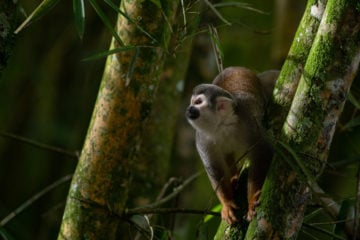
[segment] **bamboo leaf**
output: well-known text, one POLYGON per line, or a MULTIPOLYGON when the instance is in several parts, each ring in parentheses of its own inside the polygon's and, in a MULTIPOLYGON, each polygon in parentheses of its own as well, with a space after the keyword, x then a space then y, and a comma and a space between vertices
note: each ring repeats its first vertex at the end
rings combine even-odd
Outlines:
POLYGON ((162 6, 160 0, 149 0, 156 5, 159 9, 162 9, 162 6))
POLYGON ((341 203, 341 205, 337 220, 338 220, 335 226, 334 233, 340 235, 345 233, 345 224, 348 219, 348 215, 351 210, 352 205, 350 200, 346 199, 341 203))
POLYGON ((59 1, 60 0, 45 0, 41 2, 37 7, 26 19, 15 31, 14 33, 17 34, 26 27, 30 24, 37 20, 49 12, 59 1))
POLYGON ((304 222, 303 226, 307 228, 311 229, 318 232, 319 233, 321 233, 328 237, 332 237, 332 239, 345 240, 347 240, 344 237, 340 236, 329 231, 323 228, 318 227, 312 224, 305 224, 304 222))
POLYGON ((135 48, 135 46, 124 46, 126 47, 117 48, 102 52, 95 54, 89 57, 83 59, 82 61, 88 61, 97 59, 101 58, 106 57, 109 55, 114 54, 119 52, 124 51, 130 50, 135 48))
POLYGON ((138 29, 155 42, 157 42, 157 40, 149 33, 140 26, 125 13, 124 12, 120 10, 120 8, 115 5, 111 0, 104 0, 109 6, 119 14, 126 18, 128 21, 135 25, 138 29))
POLYGON ((7 240, 11 240, 15 239, 6 229, 0 226, 0 237, 1 235, 2 239, 7 240))
POLYGON ((359 111, 360 107, 360 103, 354 96, 350 91, 348 95, 348 99, 359 111))
POLYGON ((111 22, 106 15, 102 10, 98 4, 97 4, 96 0, 90 0, 90 3, 103 22, 105 25, 109 30, 112 34, 116 41, 122 46, 124 46, 124 44, 123 42, 115 30, 112 23, 111 22))
POLYGON ((75 20, 75 25, 80 38, 81 39, 82 39, 84 34, 85 28, 85 11, 84 0, 73 0, 73 9, 75 20))
MULTIPOLYGON (((212 208, 211 211, 215 212, 219 212, 220 214, 221 210, 222 205, 220 204, 218 204, 212 208)), ((214 215, 206 215, 204 219, 204 223, 208 222, 209 221, 213 218, 214 218, 214 215)))
POLYGON ((343 126, 342 130, 352 130, 350 129, 356 127, 360 125, 360 117, 357 117, 353 118, 343 126))
POLYGON ((221 45, 217 31, 215 27, 211 25, 209 25, 209 34, 211 38, 212 41, 211 41, 216 59, 216 63, 218 68, 218 70, 220 73, 223 69, 223 64, 224 52, 221 45))
POLYGON ((128 72, 126 78, 126 86, 128 86, 133 77, 133 74, 135 69, 136 61, 138 57, 139 53, 139 47, 135 47, 134 53, 131 60, 128 72))
MULTIPOLYGON (((297 153, 287 144, 281 141, 278 141, 278 143, 293 157, 293 161, 294 159, 296 164, 300 169, 300 171, 298 171, 296 167, 293 170, 297 173, 299 177, 302 175, 304 175, 307 181, 307 183, 311 188, 317 183, 315 178, 314 177, 305 166, 300 158, 299 158, 297 153)), ((288 163, 294 167, 292 161, 285 157, 288 163)))
POLYGON ((215 3, 212 5, 216 8, 225 7, 236 7, 241 8, 261 14, 268 15, 270 14, 259 9, 253 7, 249 4, 248 3, 236 2, 225 2, 223 3, 215 3))
POLYGON ((229 26, 232 24, 224 18, 221 14, 214 6, 214 5, 207 0, 204 0, 204 1, 213 12, 217 17, 227 25, 229 26))

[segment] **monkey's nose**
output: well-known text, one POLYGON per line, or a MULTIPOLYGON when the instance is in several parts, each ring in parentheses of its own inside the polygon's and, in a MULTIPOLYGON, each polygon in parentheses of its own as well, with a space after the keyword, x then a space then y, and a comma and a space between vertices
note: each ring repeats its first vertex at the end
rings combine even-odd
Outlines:
POLYGON ((199 111, 196 107, 192 106, 191 106, 189 107, 188 108, 186 114, 187 118, 192 119, 190 120, 194 120, 196 119, 200 116, 200 112, 199 111))

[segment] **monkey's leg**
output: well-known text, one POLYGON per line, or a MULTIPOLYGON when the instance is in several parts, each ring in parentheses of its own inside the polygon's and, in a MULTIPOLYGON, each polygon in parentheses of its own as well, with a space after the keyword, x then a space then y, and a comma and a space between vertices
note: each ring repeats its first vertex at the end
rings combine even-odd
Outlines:
POLYGON ((248 180, 248 206, 247 221, 251 221, 256 214, 255 207, 259 205, 259 198, 261 190, 263 184, 268 170, 272 159, 273 151, 271 145, 264 140, 258 142, 254 148, 251 154, 251 160, 249 169, 248 180))

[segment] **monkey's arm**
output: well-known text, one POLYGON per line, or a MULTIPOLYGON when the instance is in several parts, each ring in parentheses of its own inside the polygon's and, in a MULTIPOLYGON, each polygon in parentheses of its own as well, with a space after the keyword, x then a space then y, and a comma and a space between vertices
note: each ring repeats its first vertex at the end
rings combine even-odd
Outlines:
POLYGON ((234 200, 234 190, 232 180, 232 170, 228 166, 224 158, 222 153, 217 148, 217 146, 204 138, 199 136, 199 133, 197 133, 197 148, 208 176, 210 180, 212 186, 216 193, 218 198, 222 204, 222 208, 221 215, 224 220, 230 224, 234 223, 238 220, 235 214, 235 209, 238 208, 234 200))

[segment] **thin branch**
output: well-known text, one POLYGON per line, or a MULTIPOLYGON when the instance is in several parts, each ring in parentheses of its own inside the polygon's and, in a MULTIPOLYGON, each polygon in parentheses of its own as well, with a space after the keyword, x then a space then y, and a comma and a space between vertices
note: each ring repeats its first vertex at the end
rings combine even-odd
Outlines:
POLYGON ((129 209, 126 209, 123 213, 117 212, 112 209, 109 208, 109 206, 102 205, 96 202, 89 199, 86 199, 73 196, 69 197, 85 205, 89 205, 93 207, 102 209, 106 210, 110 212, 115 216, 125 220, 134 215, 160 214, 175 214, 179 213, 184 214, 192 214, 207 215, 220 216, 220 214, 221 213, 212 211, 206 210, 190 209, 182 208, 163 208, 145 207, 129 209))
POLYGON ((128 211, 138 211, 150 209, 157 207, 167 202, 175 197, 188 185, 194 180, 202 174, 205 172, 203 171, 199 171, 191 176, 183 182, 183 184, 174 189, 174 191, 165 197, 156 202, 150 204, 145 206, 135 208, 130 210, 130 209, 125 210, 125 214, 128 214, 128 211))
POLYGON ((317 227, 310 224, 304 223, 303 222, 303 226, 304 226, 310 229, 317 231, 326 235, 330 237, 332 237, 332 239, 346 240, 346 239, 338 235, 326 230, 322 228, 317 227))
POLYGON ((152 208, 144 209, 146 208, 141 209, 139 208, 135 208, 133 209, 129 209, 125 212, 125 216, 129 216, 143 214, 175 214, 179 213, 186 214, 192 214, 207 215, 220 216, 220 214, 221 213, 212 211, 204 210, 190 209, 180 208, 156 208, 150 209, 152 208))
POLYGON ((46 194, 60 185, 71 180, 72 178, 72 173, 61 178, 48 186, 42 190, 26 201, 17 208, 3 219, 1 220, 0 225, 0 226, 4 226, 5 225, 15 217, 22 212, 36 201, 46 194))
POLYGON ((226 25, 231 26, 231 23, 224 18, 221 14, 214 6, 214 5, 207 0, 204 0, 204 1, 214 13, 218 18, 226 24, 226 25))
POLYGON ((27 138, 10 133, 2 132, 0 132, 0 137, 8 138, 11 139, 15 140, 28 144, 32 146, 40 149, 44 149, 50 151, 62 154, 75 159, 78 159, 78 153, 75 151, 71 151, 67 150, 57 147, 46 144, 27 138))

